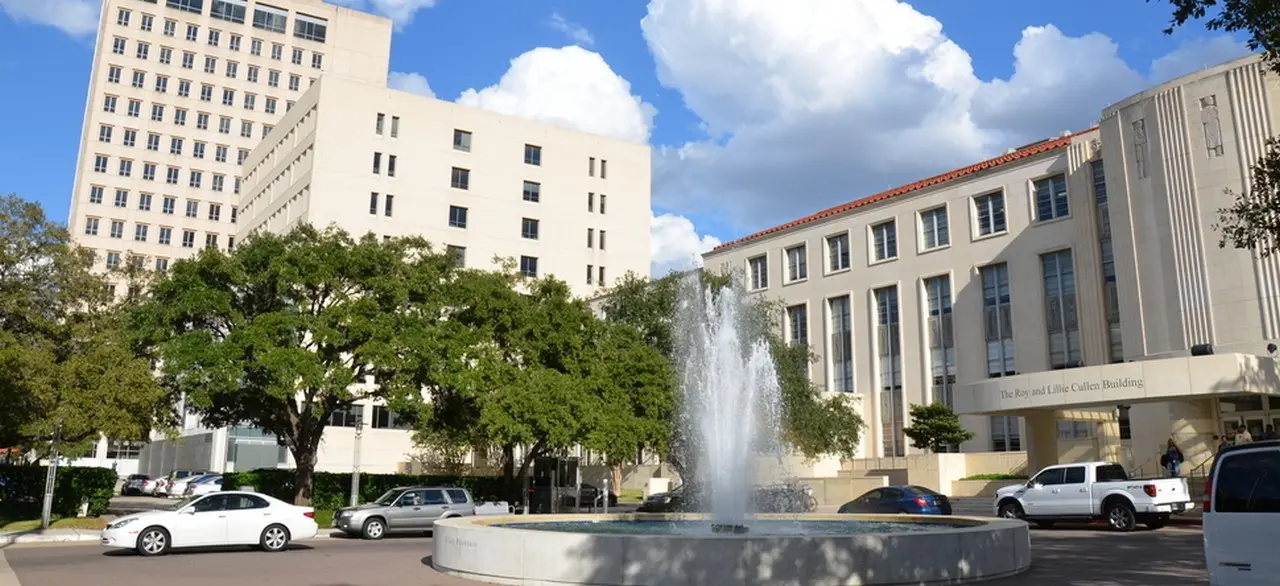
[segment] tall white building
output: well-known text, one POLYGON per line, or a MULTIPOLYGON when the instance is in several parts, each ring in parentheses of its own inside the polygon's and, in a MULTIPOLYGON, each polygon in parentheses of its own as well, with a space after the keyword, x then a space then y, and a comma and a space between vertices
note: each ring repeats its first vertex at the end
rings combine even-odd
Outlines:
POLYGON ((650 261, 650 149, 647 145, 625 142, 386 88, 380 84, 327 73, 305 93, 275 131, 246 159, 239 223, 240 234, 261 230, 284 232, 299 222, 320 226, 337 225, 357 236, 371 232, 386 237, 420 234, 441 250, 450 249, 472 268, 494 268, 494 257, 513 260, 520 272, 533 276, 553 275, 569 284, 576 295, 587 298, 629 271, 648 277, 650 261))
POLYGON ((206 246, 233 247, 239 214, 237 199, 242 187, 240 164, 323 72, 332 72, 379 84, 386 83, 392 27, 390 20, 313 0, 105 0, 102 13, 90 82, 68 225, 79 244, 95 250, 104 268, 130 261, 159 269, 206 246))

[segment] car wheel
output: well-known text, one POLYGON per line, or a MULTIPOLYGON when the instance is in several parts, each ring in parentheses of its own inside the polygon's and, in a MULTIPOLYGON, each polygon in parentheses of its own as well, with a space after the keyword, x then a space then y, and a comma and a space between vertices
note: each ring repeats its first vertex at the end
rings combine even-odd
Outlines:
POLYGON ((290 538, 289 532, 284 526, 277 524, 273 524, 264 529, 260 537, 260 546, 264 552, 276 552, 284 550, 288 545, 290 538))
POLYGON ((1006 501, 1008 502, 1001 503, 998 510, 998 516, 1007 519, 1022 519, 1024 515, 1024 512, 1020 504, 1015 501, 1006 501))
POLYGON ((1116 501, 1109 505, 1105 512, 1109 526, 1114 530, 1122 532, 1128 532, 1133 530, 1137 525, 1135 512, 1131 506, 1121 501, 1116 501))
POLYGON ((171 546, 170 535, 163 527, 148 527, 138 534, 136 549, 139 554, 146 557, 162 555, 168 552, 171 546))
POLYGON ((382 538, 385 534, 385 524, 380 518, 373 518, 368 520, 363 524, 361 534, 362 538, 372 540, 377 540, 382 538))

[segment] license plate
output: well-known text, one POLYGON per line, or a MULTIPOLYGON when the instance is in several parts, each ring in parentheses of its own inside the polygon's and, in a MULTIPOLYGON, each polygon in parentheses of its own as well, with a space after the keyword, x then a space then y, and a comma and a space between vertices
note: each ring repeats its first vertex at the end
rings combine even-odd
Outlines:
POLYGON ((1177 503, 1172 506, 1173 511, 1176 512, 1183 512, 1187 506, 1183 503, 1177 503))

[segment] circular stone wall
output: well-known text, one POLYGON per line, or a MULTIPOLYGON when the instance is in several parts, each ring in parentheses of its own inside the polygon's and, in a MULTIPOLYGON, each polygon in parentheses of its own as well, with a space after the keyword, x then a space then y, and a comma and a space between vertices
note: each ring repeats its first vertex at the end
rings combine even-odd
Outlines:
MULTIPOLYGON (((435 569, 447 574, 496 584, 523 585, 582 584, 602 586, 671 586, 679 584, 729 586, 790 584, 821 585, 962 584, 1009 576, 1029 569, 1031 562, 1028 524, 1017 520, 895 515, 803 515, 805 521, 872 521, 964 525, 921 532, 881 533, 787 537, 740 535, 634 535, 555 532, 495 526, 506 524, 569 521, 690 519, 690 515, 574 515, 466 517, 441 520, 435 524, 432 562, 435 569)), ((760 515, 761 518, 797 519, 786 515, 760 515)))

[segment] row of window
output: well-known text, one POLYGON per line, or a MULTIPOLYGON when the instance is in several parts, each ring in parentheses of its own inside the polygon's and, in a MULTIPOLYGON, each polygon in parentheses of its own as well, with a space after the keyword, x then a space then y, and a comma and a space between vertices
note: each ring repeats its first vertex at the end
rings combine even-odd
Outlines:
MULTIPOLYGON (((258 2, 254 5, 251 27, 274 33, 285 33, 288 27, 289 10, 258 2)), ((322 43, 326 41, 328 20, 299 12, 294 15, 293 37, 300 39, 322 43)), ((248 13, 248 0, 211 0, 209 15, 213 18, 236 24, 246 24, 248 13)), ((195 14, 204 14, 205 0, 164 0, 167 7, 195 14)), ((131 25, 133 10, 122 8, 117 11, 117 25, 127 27, 131 25)), ((139 18, 141 31, 151 31, 154 26, 154 16, 143 12, 139 18)), ((165 18, 163 26, 163 35, 172 36, 176 35, 177 21, 165 18)), ((187 23, 187 40, 195 40, 199 33, 198 26, 187 23)), ((156 0, 141 0, 150 4, 157 4, 156 0)), ((252 39, 260 44, 260 39, 252 39)))
MULTIPOLYGON (((169 94, 171 77, 163 74, 155 74, 152 78, 152 88, 156 93, 169 94)), ((240 106, 244 109, 254 111, 258 109, 259 94, 247 91, 241 94, 240 106)), ((179 78, 175 89, 177 97, 188 98, 192 96, 195 81, 179 78)), ((130 85, 134 88, 143 89, 147 88, 147 72, 143 70, 131 69, 130 85)), ((113 84, 121 84, 125 68, 117 65, 108 65, 106 82, 113 84)), ((213 103, 216 89, 214 85, 201 83, 197 98, 202 102, 213 103)), ((232 88, 222 88, 221 97, 221 105, 233 107, 237 105, 236 90, 232 88)), ((269 114, 277 114, 279 98, 272 96, 263 96, 262 109, 269 114)), ((280 73, 273 70, 268 72, 267 85, 271 87, 279 87, 280 73)), ((301 76, 290 74, 288 82, 289 89, 295 91, 300 89, 301 76)), ((254 82, 258 81, 258 69, 251 65, 249 79, 254 82)), ((228 71, 234 71, 234 62, 228 62, 228 71)))
MULTIPOLYGON (((190 149, 185 148, 188 143, 186 138, 170 134, 168 144, 168 151, 170 155, 181 156, 189 153, 195 159, 204 160, 211 155, 214 161, 220 163, 228 163, 231 145, 215 144, 211 150, 207 142, 199 140, 190 140, 190 149)), ((137 147, 139 130, 131 128, 122 128, 119 134, 120 144, 127 147, 137 147)), ((98 142, 112 144, 117 136, 115 125, 101 124, 99 128, 98 142)), ((163 137, 159 133, 148 132, 144 144, 146 151, 161 152, 163 137)), ((248 148, 237 148, 236 165, 241 165, 247 158, 250 152, 248 148)))
MULTIPOLYGON (((473 137, 472 132, 454 128, 453 135, 453 148, 458 151, 471 153, 473 137)), ((542 160, 542 146, 525 143, 524 148, 524 163, 533 166, 541 166, 542 160)), ((597 177, 597 161, 598 165, 599 178, 606 179, 608 167, 606 159, 598 159, 594 157, 588 157, 588 177, 597 177)), ((376 124, 376 133, 382 136, 383 114, 379 113, 376 124)), ((396 132, 398 117, 393 117, 392 138, 396 137, 396 132)))
MULTIPOLYGON (((127 117, 142 118, 142 101, 128 98, 125 113, 127 117)), ((187 108, 174 107, 173 112, 173 122, 175 126, 186 127, 190 112, 187 108)), ((211 129, 212 114, 197 111, 195 125, 196 130, 205 131, 211 129)), ((228 135, 232 134, 234 118, 226 116, 218 116, 217 133, 228 135)), ((166 114, 166 104, 152 103, 150 111, 150 121, 164 122, 166 114)), ((240 119, 239 135, 244 138, 253 138, 255 131, 255 120, 240 119)), ((104 95, 103 111, 107 113, 116 113, 119 105, 119 97, 114 95, 104 95)), ((273 124, 261 123, 261 138, 265 139, 274 128, 273 124)), ((123 143, 127 146, 133 146, 136 142, 136 131, 133 135, 125 134, 123 143)))
MULTIPOLYGON (((174 228, 166 226, 158 226, 156 232, 156 243, 162 245, 173 245, 174 228)), ((135 223, 133 241, 145 243, 149 242, 152 226, 144 223, 135 223)), ((115 239, 123 239, 125 231, 125 220, 110 220, 108 237, 115 239)), ((85 235, 97 236, 100 232, 101 218, 95 217, 86 217, 85 235)), ((179 244, 182 248, 195 248, 196 240, 196 230, 183 230, 179 244)), ((205 234, 205 246, 211 248, 218 248, 219 234, 210 232, 205 234)), ((119 264, 119 254, 108 252, 107 263, 108 268, 113 268, 119 264), (117 254, 113 259, 112 254, 117 254)), ((228 251, 234 248, 234 236, 228 236, 227 243, 228 251)))
MULTIPOLYGON (((190 168, 187 175, 187 187, 199 189, 205 186, 205 171, 190 168)), ((208 186, 213 192, 224 192, 227 182, 227 176, 219 173, 207 173, 210 179, 208 186)), ((143 162, 141 178, 146 181, 158 181, 157 176, 159 169, 159 164, 150 162, 143 162)), ((168 185, 180 185, 181 167, 167 166, 165 170, 164 183, 168 185)), ((133 177, 134 161, 130 159, 120 158, 117 167, 117 174, 121 177, 133 177)), ((110 157, 103 155, 95 155, 93 169, 94 173, 107 173, 110 166, 110 157)), ((232 191, 239 195, 242 182, 240 178, 234 177, 232 191)))
MULTIPOLYGON (((449 207, 448 222, 449 227, 467 229, 468 222, 469 208, 461 206, 452 205, 449 207)), ((586 228, 586 247, 605 251, 607 244, 607 231, 602 229, 586 228)), ((521 235, 523 239, 538 240, 540 235, 540 220, 526 217, 521 220, 521 235)), ((369 211, 373 216, 378 214, 378 193, 371 194, 369 211)), ((385 216, 391 216, 391 209, 385 199, 393 197, 387 194, 384 198, 384 212, 385 216)))
MULTIPOLYGON (((1008 229, 1003 190, 971 197, 975 237, 980 238, 1006 234, 1008 229)), ((1066 217, 1069 213, 1065 175, 1060 174, 1034 181, 1036 222, 1045 222, 1066 217)), ((948 207, 944 204, 917 213, 919 225, 919 240, 921 253, 950 246, 950 235, 948 207)), ((896 219, 889 219, 869 225, 871 250, 868 262, 872 264, 894 260, 899 256, 898 228, 896 219)), ((851 266, 849 233, 845 232, 825 237, 827 274, 848 270, 851 266)), ((809 276, 807 244, 799 244, 784 249, 786 268, 784 283, 806 280, 809 276)), ((748 260, 750 285, 752 290, 768 288, 768 255, 759 255, 748 260)))
MULTIPOLYGON (((180 66, 184 69, 191 70, 195 68, 197 54, 193 51, 177 50, 172 47, 161 45, 157 50, 157 61, 163 65, 171 65, 174 60, 175 51, 181 51, 180 66)), ((150 61, 153 45, 144 41, 135 41, 133 55, 137 60, 150 61)), ((128 39, 124 37, 114 37, 112 41, 111 54, 123 56, 128 54, 128 39)), ((225 59, 224 74, 227 78, 238 79, 241 62, 230 59, 225 59)), ((203 66, 204 73, 213 74, 217 72, 219 57, 205 54, 203 66)), ((245 68, 247 81, 259 82, 261 66, 249 63, 245 68)), ((324 54, 312 52, 310 62, 310 68, 323 71, 324 54)), ((268 81, 278 88, 281 71, 274 69, 268 69, 268 81)), ((292 64, 303 66, 303 53, 301 49, 294 49, 292 64)), ((217 31, 210 31, 210 45, 217 46, 217 31)), ((278 60, 282 47, 278 45, 273 47, 273 57, 278 60)), ((232 35, 233 48, 238 50, 238 36, 232 35)), ((291 83, 291 89, 298 90, 298 84, 291 83)), ((291 78, 301 78, 296 74, 292 74, 291 78)))
MULTIPOLYGON (((153 208, 154 194, 140 191, 137 198, 137 210, 150 212, 153 208)), ((162 196, 160 211, 167 216, 176 214, 177 199, 175 196, 162 196)), ((116 189, 113 204, 114 208, 129 208, 130 191, 125 189, 116 189)), ((223 204, 212 202, 206 202, 207 220, 214 221, 221 221, 223 204)), ((90 187, 89 204, 102 204, 104 201, 105 187, 95 185, 90 187)), ((184 215, 191 218, 199 218, 200 201, 192 199, 186 199, 184 215)), ((230 205, 229 221, 233 224, 237 223, 238 217, 238 208, 230 205)), ((85 234, 94 235, 97 231, 91 232, 85 234)))

